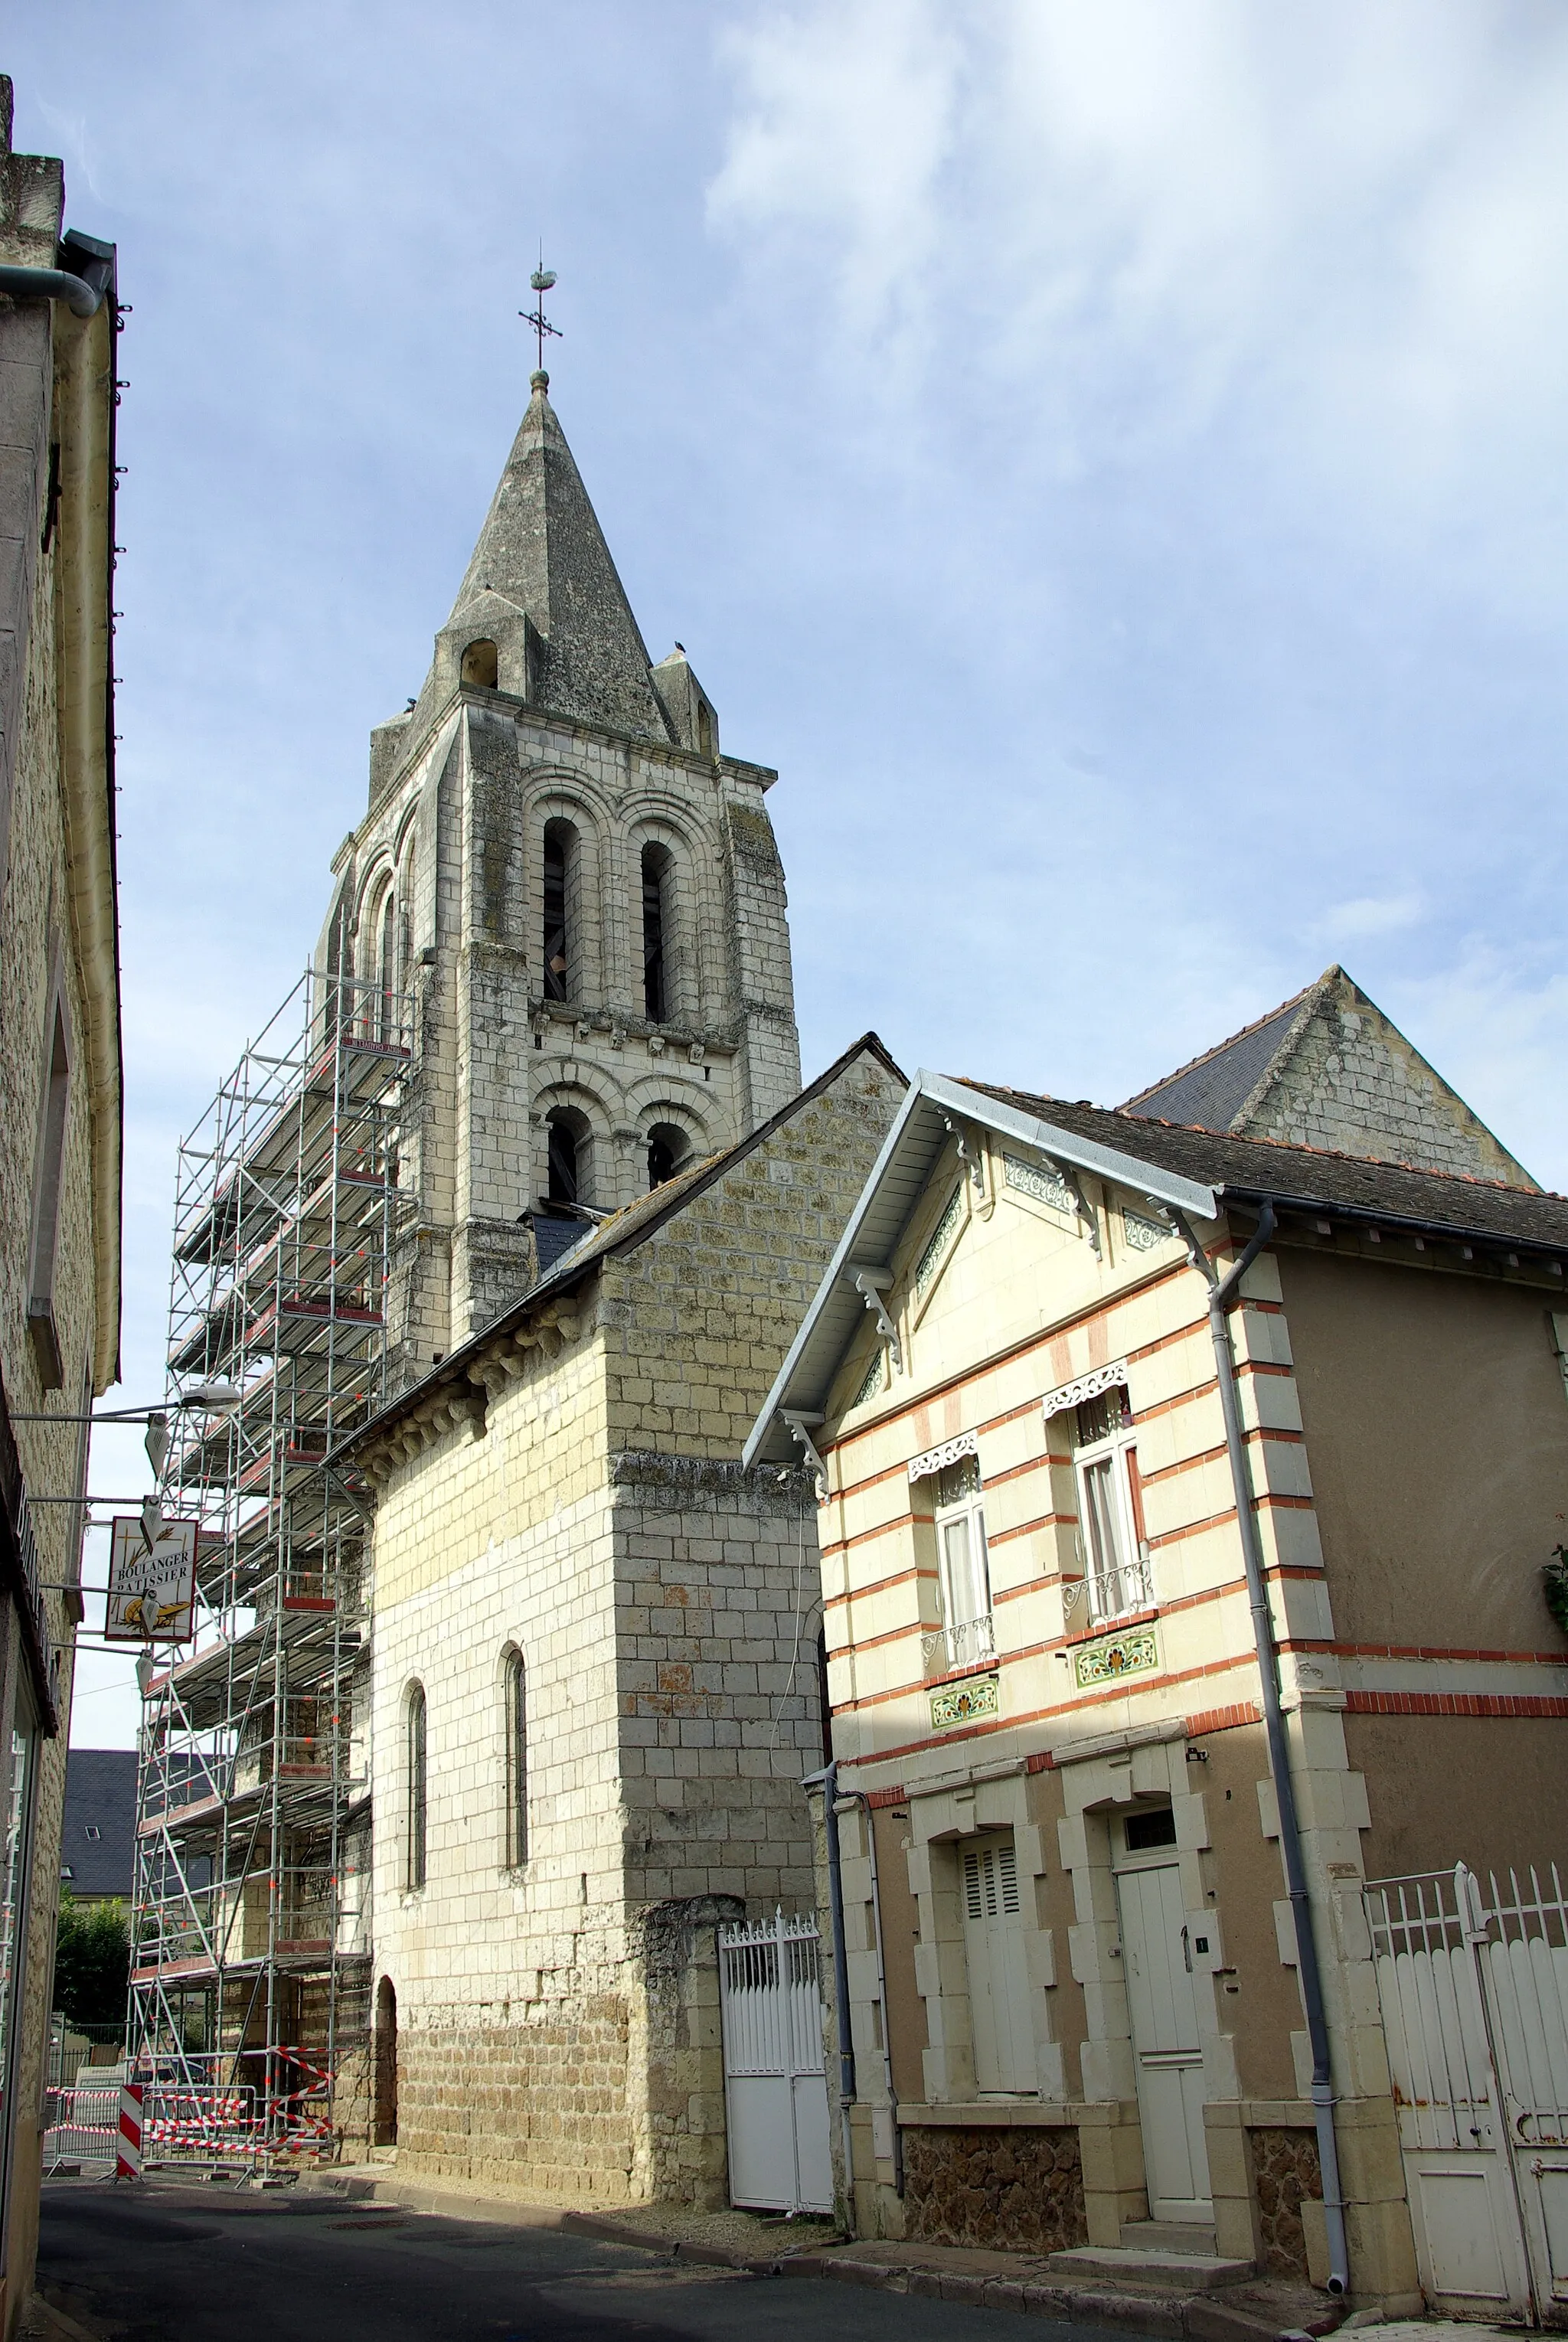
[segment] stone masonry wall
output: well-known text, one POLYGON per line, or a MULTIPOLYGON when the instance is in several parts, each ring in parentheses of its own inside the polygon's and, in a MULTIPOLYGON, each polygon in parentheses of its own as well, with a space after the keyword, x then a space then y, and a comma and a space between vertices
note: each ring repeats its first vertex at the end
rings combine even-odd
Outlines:
MULTIPOLYGON (((61 750, 58 614, 63 588, 62 529, 41 549, 50 438, 59 432, 58 385, 69 368, 114 376, 113 318, 71 319, 62 305, 32 305, 0 318, 0 631, 10 637, 5 709, 11 789, 0 881, 0 1371, 13 1416, 84 1413, 95 1393, 93 1360, 96 1303, 91 1129, 80 960, 73 921, 61 750), (45 1391, 26 1323, 41 1126, 55 986, 65 1007, 72 1065, 61 1172, 53 1301, 63 1367, 62 1387, 45 1391)), ((48 2003, 57 1916, 66 1732, 34 1743, 37 1801, 34 1811, 30 1898, 13 1981, 20 1980, 20 2031, 3 2322, 32 2282, 48 2003)), ((52 265, 65 198, 59 161, 9 153, 10 84, 0 83, 0 258, 52 265)), ((56 1495, 77 1486, 85 1439, 80 1424, 16 1421, 15 1438, 30 1489, 56 1495)), ((56 1589, 75 1577, 80 1549, 77 1516, 68 1506, 49 1503, 32 1512, 41 1582, 56 1589)), ((59 1654, 55 1697, 63 1723, 71 1710, 75 1605, 57 1590, 42 1596, 45 1634, 59 1654)), ((16 1680, 18 1636, 10 1631, 0 1672, 7 1686, 16 1680)), ((76 578, 75 590, 92 595, 100 580, 76 578)), ((10 1732, 9 1704, 0 1708, 0 1730, 10 1732)), ((118 1245, 118 1226, 101 1231, 106 1244, 118 1245)))
POLYGON ((551 2146, 573 2190, 718 2203, 724 2197, 724 2097, 713 1928, 722 1917, 814 1905, 804 1774, 821 1761, 815 1651, 820 1599, 814 1492, 804 1473, 742 1470, 738 1448, 903 1092, 897 1077, 868 1054, 624 1260, 608 1262, 567 1308, 571 1331, 517 1354, 515 1374, 494 1381, 482 1428, 453 1428, 383 1477, 375 1539, 375 1971, 395 1987, 400 2042, 399 2156, 412 2168, 553 2189, 551 2146), (529 1847, 525 1863, 507 1867, 504 1654, 524 1654, 528 1690, 529 1847), (426 1699, 427 1877, 416 1889, 407 1880, 406 1702, 416 1681, 426 1699), (705 1398, 689 1416, 667 1402, 700 1381, 705 1398), (612 1419, 636 1425, 638 1445, 611 1446, 612 1419), (612 2007, 622 2047, 609 2059, 601 2026, 612 2007), (647 1395, 627 1402, 627 1352, 647 1395))
POLYGON ((1342 975, 1314 1011, 1272 1082, 1234 1126, 1241 1135, 1408 1164, 1449 1173, 1517 1185, 1533 1185, 1522 1167, 1358 988, 1342 975))
POLYGON ((903 1081, 869 1051, 854 1058, 829 1088, 794 1115, 634 1252, 605 1267, 601 1318, 606 1326, 607 1407, 613 1445, 729 1461, 738 1458, 764 1398, 821 1278, 904 1092, 903 1081))
POLYGON ((1308 2262, 1301 2205, 1304 2199, 1321 2200, 1323 2190, 1316 2139, 1311 2129, 1250 2127, 1246 2134, 1253 2171, 1261 2247, 1260 2259, 1263 2274, 1308 2278, 1308 2262))
POLYGON ((814 1896, 807 1807, 799 1782, 822 1761, 815 1650, 820 1612, 814 1496, 809 1475, 625 1452, 613 1457, 618 1563, 619 1709, 626 1897, 640 1931, 642 2038, 634 2046, 640 2168, 652 2196, 716 2206, 725 2201, 724 2063, 718 2026, 716 1922, 813 1909, 814 1896))
POLYGON ((399 2165, 434 2177, 457 2179, 514 2193, 531 2192, 603 2202, 626 2201, 631 2189, 631 2149, 626 2118, 628 2023, 624 2002, 612 1992, 548 2003, 504 2022, 474 2025, 465 2010, 435 2011, 416 2034, 399 2035, 399 2165))
POLYGON ((904 2202, 908 2237, 935 2243, 1042 2254, 1081 2245, 1087 2237, 1078 2135, 1075 2128, 909 2126, 904 2131, 904 2202))

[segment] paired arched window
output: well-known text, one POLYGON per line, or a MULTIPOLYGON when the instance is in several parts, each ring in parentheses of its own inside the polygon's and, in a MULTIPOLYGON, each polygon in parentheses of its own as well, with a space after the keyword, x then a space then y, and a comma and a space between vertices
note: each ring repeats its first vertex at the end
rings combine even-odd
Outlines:
POLYGON ((520 1867, 528 1857, 528 1800, 526 1672, 523 1653, 514 1646, 505 1655, 503 1676, 505 1746, 505 1806, 504 1860, 508 1867, 520 1867))
POLYGON ((654 842, 644 846, 641 857, 643 946, 644 1008, 646 1016, 656 1024, 665 1021, 670 1014, 671 988, 668 958, 671 926, 669 896, 672 858, 667 848, 654 842))
POLYGON ((423 1888, 426 1880, 427 1807, 426 1706, 423 1686, 417 1683, 411 1686, 405 1699, 405 1756, 406 1827, 404 1885, 409 1891, 423 1888))
POLYGON ((565 1001, 573 996, 578 954, 579 896, 579 843, 576 830, 569 821, 553 818, 544 826, 543 854, 543 924, 542 945, 544 997, 565 1001))
POLYGON ((679 1167, 687 1151, 685 1136, 676 1126, 657 1123, 649 1131, 647 1158, 648 1185, 651 1191, 670 1178, 679 1167))

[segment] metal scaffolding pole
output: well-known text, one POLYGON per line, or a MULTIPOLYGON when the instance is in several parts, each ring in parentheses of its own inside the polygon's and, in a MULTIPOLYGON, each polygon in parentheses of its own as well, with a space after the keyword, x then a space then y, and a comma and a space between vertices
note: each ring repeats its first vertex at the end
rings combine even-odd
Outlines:
POLYGON ((388 1325, 395 1244, 414 1206, 398 1166, 415 1084, 415 1001, 371 981, 311 970, 249 1048, 178 1154, 169 1314, 169 1386, 223 1381, 239 1393, 225 1413, 174 1415, 185 1430, 165 1466, 164 1510, 198 1519, 196 1633, 191 1645, 155 1662, 143 1694, 132 1999, 133 2072, 203 2107, 191 2160, 245 2151, 255 2161, 330 2152, 369 2100, 368 1642, 365 1594, 365 1490, 325 1458, 390 1396, 388 1325))

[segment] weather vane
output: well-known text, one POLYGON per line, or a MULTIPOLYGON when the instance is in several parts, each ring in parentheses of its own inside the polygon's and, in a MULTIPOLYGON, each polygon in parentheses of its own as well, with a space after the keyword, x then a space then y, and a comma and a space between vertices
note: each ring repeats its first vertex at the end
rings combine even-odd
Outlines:
POLYGON ((543 266, 542 245, 539 265, 531 275, 529 282, 537 297, 537 306, 534 312, 518 312, 519 315, 535 330, 537 345, 537 372, 544 373, 544 344, 546 336, 561 338, 560 331, 544 315, 543 296, 557 282, 555 272, 543 266))

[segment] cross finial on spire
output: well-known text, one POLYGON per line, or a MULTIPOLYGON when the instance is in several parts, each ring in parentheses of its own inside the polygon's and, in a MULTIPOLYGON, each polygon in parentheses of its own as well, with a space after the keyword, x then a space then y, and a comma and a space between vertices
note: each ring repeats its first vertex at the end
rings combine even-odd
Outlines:
POLYGON ((519 315, 535 329, 537 347, 536 370, 533 386, 544 387, 548 382, 544 368, 544 343, 546 336, 562 337, 560 332, 544 315, 543 295, 556 284, 556 273, 544 266, 541 244, 539 265, 530 275, 530 285, 537 297, 537 306, 534 312, 518 312, 519 315))

